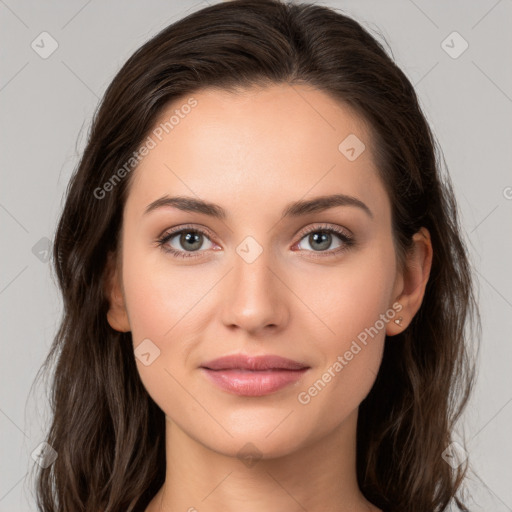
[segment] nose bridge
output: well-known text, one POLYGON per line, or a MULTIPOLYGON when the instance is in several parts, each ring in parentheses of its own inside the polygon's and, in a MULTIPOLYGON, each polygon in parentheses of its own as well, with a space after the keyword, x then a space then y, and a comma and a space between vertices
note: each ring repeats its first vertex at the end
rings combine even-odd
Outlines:
POLYGON ((269 248, 265 248, 252 237, 248 236, 237 246, 233 261, 234 267, 227 285, 229 289, 224 304, 224 322, 228 325, 237 325, 246 330, 254 331, 269 325, 278 326, 282 324, 285 305, 282 300, 282 289, 283 285, 275 275, 276 269, 272 252, 269 248))

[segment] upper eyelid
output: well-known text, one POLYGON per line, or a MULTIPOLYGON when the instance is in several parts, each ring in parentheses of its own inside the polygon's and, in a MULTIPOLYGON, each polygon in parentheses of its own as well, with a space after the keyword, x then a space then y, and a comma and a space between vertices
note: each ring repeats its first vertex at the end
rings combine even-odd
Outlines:
POLYGON ((200 226, 190 225, 186 225, 182 226, 178 226, 177 228, 166 228, 158 238, 163 238, 170 235, 175 235, 180 233, 183 231, 194 231, 203 232, 207 234, 211 237, 213 236, 212 232, 206 227, 201 225, 200 226))
MULTIPOLYGON (((340 226, 327 223, 324 222, 317 226, 306 227, 299 230, 295 236, 299 236, 300 239, 312 232, 326 230, 332 230, 334 234, 339 236, 344 233, 349 239, 353 236, 347 228, 340 226), (342 233, 338 233, 337 230, 342 231, 342 233)), ((158 239, 170 238, 186 230, 199 232, 208 236, 209 240, 213 243, 212 237, 214 238, 211 231, 206 226, 200 225, 186 225, 175 228, 177 229, 172 228, 164 231, 158 239)))

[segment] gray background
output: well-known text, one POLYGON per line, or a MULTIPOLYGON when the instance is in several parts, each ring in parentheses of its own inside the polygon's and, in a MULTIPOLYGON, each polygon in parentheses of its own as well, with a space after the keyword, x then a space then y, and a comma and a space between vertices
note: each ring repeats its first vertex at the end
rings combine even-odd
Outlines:
MULTIPOLYGON (((49 348, 60 318, 61 305, 44 251, 53 236, 65 189, 82 149, 95 107, 112 78, 132 52, 164 26, 214 1, 121 1, 75 0, 47 2, 0 0, 1 44, 0 104, 2 124, 0 215, 3 242, 0 290, 2 339, 0 397, 0 511, 35 511, 28 471, 34 463, 30 455, 41 441, 48 418, 45 389, 38 388, 29 394, 32 382, 49 348), (45 60, 30 46, 34 40, 42 47, 40 33, 46 31, 58 42, 57 50, 45 60)), ((468 450, 474 472, 467 484, 474 497, 472 511, 512 511, 512 444, 508 441, 512 420, 511 333, 512 301, 512 190, 511 153, 512 135, 511 0, 453 1, 398 0, 386 1, 333 1, 315 2, 339 8, 388 41, 395 60, 415 86, 425 113, 441 145, 454 184, 474 268, 478 277, 482 322, 482 346, 476 391, 460 426, 469 440, 468 450), (456 30, 470 46, 455 59, 445 51, 458 52, 463 46, 458 36, 446 38, 456 30)))

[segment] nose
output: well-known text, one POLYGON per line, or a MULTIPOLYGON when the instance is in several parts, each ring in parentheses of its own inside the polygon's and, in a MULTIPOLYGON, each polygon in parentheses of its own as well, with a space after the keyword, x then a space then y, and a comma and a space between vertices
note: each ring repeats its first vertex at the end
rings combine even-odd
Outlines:
POLYGON ((263 250, 254 260, 247 258, 243 252, 234 254, 234 266, 225 280, 223 293, 225 297, 222 306, 222 318, 224 325, 231 329, 239 328, 254 336, 261 335, 268 331, 276 332, 285 328, 288 321, 289 311, 285 298, 290 297, 291 293, 286 287, 284 277, 271 257, 269 250, 263 250))

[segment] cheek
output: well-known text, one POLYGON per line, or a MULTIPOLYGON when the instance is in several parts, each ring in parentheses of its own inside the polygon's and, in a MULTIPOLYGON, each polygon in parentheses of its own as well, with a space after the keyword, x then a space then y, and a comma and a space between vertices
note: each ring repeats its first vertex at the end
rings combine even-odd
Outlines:
POLYGON ((185 381, 190 352, 200 335, 197 330, 204 325, 204 315, 201 321, 198 317, 201 310, 201 298, 205 297, 215 281, 210 271, 202 270, 198 266, 184 267, 175 267, 162 255, 147 254, 141 249, 134 248, 130 251, 126 251, 123 263, 123 278, 127 309, 131 328, 134 350, 141 346, 149 347, 151 354, 151 363, 146 366, 136 357, 136 362, 140 377, 149 394, 163 410, 170 410, 174 407, 180 409, 187 404, 181 402, 184 394, 179 382, 185 381))
POLYGON ((201 286, 200 281, 174 279, 177 275, 169 266, 165 269, 158 265, 152 265, 149 257, 143 265, 141 259, 134 250, 124 263, 124 289, 126 298, 138 373, 145 389, 158 406, 165 412, 172 411, 179 411, 183 414, 190 409, 191 404, 180 383, 185 382, 185 363, 189 345, 186 340, 191 336, 184 331, 185 326, 190 324, 190 314, 194 313, 193 306, 207 290, 206 283, 201 286), (149 364, 146 365, 138 354, 149 352, 149 364), (183 286, 185 282, 191 286, 183 286))
POLYGON ((321 430, 316 435, 328 433, 343 423, 360 405, 372 388, 379 368, 382 355, 383 341, 376 338, 366 346, 356 341, 354 344, 350 343, 342 349, 333 354, 328 363, 322 368, 318 369, 297 393, 296 399, 299 412, 303 415, 305 425, 310 421, 314 421, 317 425, 312 428, 321 430), (349 359, 347 354, 351 354, 349 359))
POLYGON ((319 364, 301 389, 297 393, 297 401, 303 412, 314 418, 322 417, 322 431, 326 432, 340 424, 358 407, 371 390, 380 367, 384 347, 386 323, 379 317, 387 311, 383 295, 384 289, 375 282, 371 285, 361 289, 356 286, 358 279, 346 286, 344 290, 323 298, 327 306, 331 300, 336 305, 324 314, 324 321, 332 331, 323 336, 318 336, 315 341, 319 364))
POLYGON ((193 310, 199 300, 208 293, 212 279, 197 267, 182 267, 176 268, 161 255, 156 257, 145 255, 141 252, 140 258, 135 251, 124 261, 124 286, 133 338, 135 345, 145 338, 151 338, 158 346, 163 346, 179 332, 182 326, 190 322, 188 315, 193 314, 193 310))
MULTIPOLYGON (((307 304, 320 322, 316 321, 322 334, 319 338, 324 352, 332 355, 333 351, 343 350, 362 333, 362 339, 366 329, 372 328, 380 317, 391 307, 389 303, 395 278, 394 265, 394 253, 391 247, 381 246, 380 250, 362 252, 341 263, 338 269, 330 270, 326 279, 325 269, 318 270, 316 274, 310 273, 307 279, 300 284, 297 280, 295 290, 300 290, 297 294, 307 298, 307 304)), ((380 321, 376 327, 384 336, 385 328, 380 321)))
MULTIPOLYGON (((299 403, 312 403, 307 407, 323 409, 336 404, 336 408, 331 411, 333 423, 338 421, 360 404, 372 387, 380 366, 384 346, 386 327, 394 316, 394 311, 389 303, 395 276, 394 269, 394 253, 392 247, 383 245, 380 250, 367 253, 345 265, 340 265, 339 271, 330 273, 328 284, 321 289, 313 287, 312 282, 308 280, 309 290, 316 290, 311 298, 312 309, 321 322, 316 321, 319 335, 315 339, 315 344, 319 354, 319 366, 301 391, 305 393, 299 403)), ((323 282, 317 279, 317 283, 323 282)))

